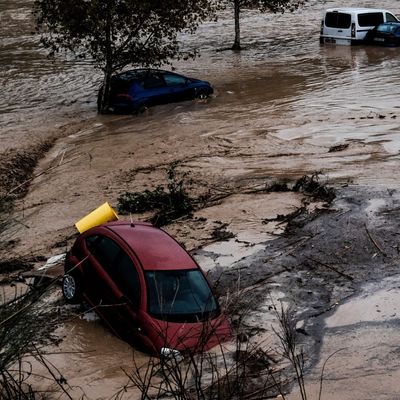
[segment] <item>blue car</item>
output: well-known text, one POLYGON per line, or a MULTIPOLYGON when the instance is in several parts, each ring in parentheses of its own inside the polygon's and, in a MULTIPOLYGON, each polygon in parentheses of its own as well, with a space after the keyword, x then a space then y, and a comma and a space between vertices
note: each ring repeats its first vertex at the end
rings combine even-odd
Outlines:
POLYGON ((365 41, 370 44, 393 47, 400 46, 400 22, 386 22, 388 23, 383 23, 377 26, 373 29, 368 32, 365 41))
MULTIPOLYGON (((123 72, 112 77, 109 107, 109 112, 124 113, 129 113, 141 111, 146 108, 154 105, 196 99, 204 99, 208 97, 214 92, 209 82, 183 76, 172 72, 155 69, 136 69, 123 72)), ((103 88, 101 87, 99 91, 98 102, 99 109, 103 88)))

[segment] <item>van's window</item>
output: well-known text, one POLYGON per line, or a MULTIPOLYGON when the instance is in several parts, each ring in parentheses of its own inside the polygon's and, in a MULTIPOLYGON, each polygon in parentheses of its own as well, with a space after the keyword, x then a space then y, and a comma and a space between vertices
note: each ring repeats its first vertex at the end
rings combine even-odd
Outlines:
POLYGON ((386 13, 386 22, 396 22, 398 21, 396 17, 390 13, 386 13))
POLYGON ((363 27, 376 26, 384 22, 383 13, 381 12, 376 12, 372 13, 368 13, 358 14, 358 23, 360 27, 363 27))
POLYGON ((326 14, 325 21, 325 25, 330 28, 335 28, 346 29, 350 28, 351 24, 351 16, 350 14, 335 12, 329 12, 326 14))

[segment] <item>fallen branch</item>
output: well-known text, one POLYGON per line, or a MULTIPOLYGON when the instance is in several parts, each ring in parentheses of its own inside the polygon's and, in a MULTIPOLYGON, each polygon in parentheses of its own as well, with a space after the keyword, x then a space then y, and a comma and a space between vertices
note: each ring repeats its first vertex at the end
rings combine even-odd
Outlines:
POLYGON ((321 311, 310 315, 309 318, 315 318, 320 316, 328 312, 329 312, 340 304, 354 295, 354 292, 350 294, 331 304, 329 307, 325 308, 321 311))
POLYGON ((382 255, 386 257, 388 255, 384 251, 379 245, 376 241, 371 235, 368 229, 366 223, 365 225, 365 229, 368 236, 371 241, 375 247, 382 255))
POLYGON ((318 400, 321 400, 322 393, 322 389, 323 383, 324 372, 326 365, 331 358, 339 352, 348 349, 346 348, 342 348, 338 350, 337 350, 328 356, 323 365, 322 370, 320 376, 320 384, 318 400))
POLYGON ((351 281, 355 280, 354 279, 353 277, 345 273, 330 265, 315 259, 306 256, 305 258, 309 260, 327 268, 335 272, 341 276, 351 281))

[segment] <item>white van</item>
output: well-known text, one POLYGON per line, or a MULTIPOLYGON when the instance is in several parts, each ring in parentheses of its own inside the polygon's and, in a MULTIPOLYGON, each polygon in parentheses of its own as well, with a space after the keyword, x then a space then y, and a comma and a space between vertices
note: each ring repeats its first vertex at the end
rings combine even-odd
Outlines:
POLYGON ((362 43, 368 31, 383 22, 397 22, 398 20, 394 14, 386 10, 381 9, 363 8, 331 8, 326 11, 321 23, 320 44, 329 43, 344 45, 350 45, 362 43))

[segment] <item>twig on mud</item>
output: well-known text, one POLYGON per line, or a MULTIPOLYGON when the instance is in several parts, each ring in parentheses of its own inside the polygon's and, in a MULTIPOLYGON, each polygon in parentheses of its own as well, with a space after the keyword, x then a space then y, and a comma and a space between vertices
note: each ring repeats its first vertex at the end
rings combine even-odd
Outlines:
POLYGON ((263 284, 270 279, 283 273, 287 271, 285 269, 281 269, 271 274, 264 278, 261 278, 258 280, 253 284, 241 290, 241 294, 244 294, 251 290, 253 290, 257 287, 263 284))
POLYGON ((190 252, 193 252, 201 249, 212 244, 220 242, 224 240, 225 239, 218 238, 214 238, 216 239, 212 239, 202 242, 196 246, 192 248, 190 248, 186 249, 190 252))
MULTIPOLYGON (((303 245, 303 244, 319 235, 322 232, 317 232, 317 233, 311 236, 307 236, 299 239, 298 241, 294 243, 294 245, 290 250, 285 253, 281 254, 284 255, 293 255, 293 252, 303 245)), ((283 248, 291 246, 293 244, 288 245, 281 248, 283 248)))
POLYGON ((324 372, 327 362, 335 355, 339 352, 348 349, 346 348, 342 348, 337 350, 328 356, 323 365, 320 376, 320 383, 318 400, 321 400, 322 393, 323 379, 324 372))
POLYGON ((276 255, 272 257, 268 258, 265 258, 263 261, 266 263, 270 261, 280 257, 289 255, 294 257, 293 254, 294 251, 301 246, 306 242, 314 238, 320 234, 320 232, 319 232, 315 234, 316 235, 302 237, 294 242, 295 243, 290 243, 279 248, 279 250, 282 250, 287 248, 291 246, 294 246, 289 250, 285 252, 280 252, 276 255))
POLYGON ((333 271, 347 279, 351 281, 355 280, 354 279, 353 277, 345 273, 330 265, 310 257, 305 256, 305 258, 309 260, 327 268, 333 271))
POLYGON ((354 292, 349 295, 344 297, 337 301, 333 303, 328 307, 319 312, 311 314, 309 317, 310 318, 315 318, 320 316, 328 312, 329 312, 336 307, 341 303, 348 299, 354 295, 354 292))
MULTIPOLYGON (((277 380, 275 380, 269 385, 265 385, 261 388, 257 390, 242 397, 242 400, 249 400, 264 399, 266 398, 264 393, 270 389, 272 389, 276 388, 278 384, 277 380), (261 397, 255 397, 253 396, 258 396, 256 395, 261 395, 261 397)), ((284 386, 289 384, 293 380, 287 379, 278 383, 280 386, 284 386)), ((273 397, 266 397, 269 398, 276 398, 275 394, 274 393, 273 397)), ((271 376, 272 378, 272 373, 271 376)))
POLYGON ((365 229, 368 236, 371 241, 376 248, 382 255, 386 257, 388 255, 384 251, 379 245, 376 241, 371 235, 368 229, 366 223, 365 225, 365 229))
POLYGON ((337 220, 338 219, 344 215, 345 215, 351 211, 351 209, 350 209, 343 211, 340 213, 336 215, 337 220))
POLYGON ((44 358, 43 354, 38 350, 36 346, 34 346, 35 351, 36 349, 36 354, 34 354, 34 356, 46 369, 62 391, 70 400, 74 400, 73 399, 66 389, 65 389, 63 385, 66 384, 69 390, 72 388, 68 385, 67 381, 55 365, 48 360, 44 358), (58 377, 56 376, 56 372, 60 376, 58 377))
POLYGON ((28 229, 30 229, 30 226, 27 225, 21 221, 16 219, 17 218, 11 218, 6 222, 12 222, 12 221, 23 226, 24 227, 28 229))
MULTIPOLYGON (((31 304, 33 303, 29 303, 8 317, 4 319, 0 322, 0 327, 10 320, 17 316, 19 314, 20 314, 33 305, 31 304)), ((35 301, 36 302, 43 296, 44 292, 42 293, 41 293, 35 301)))

